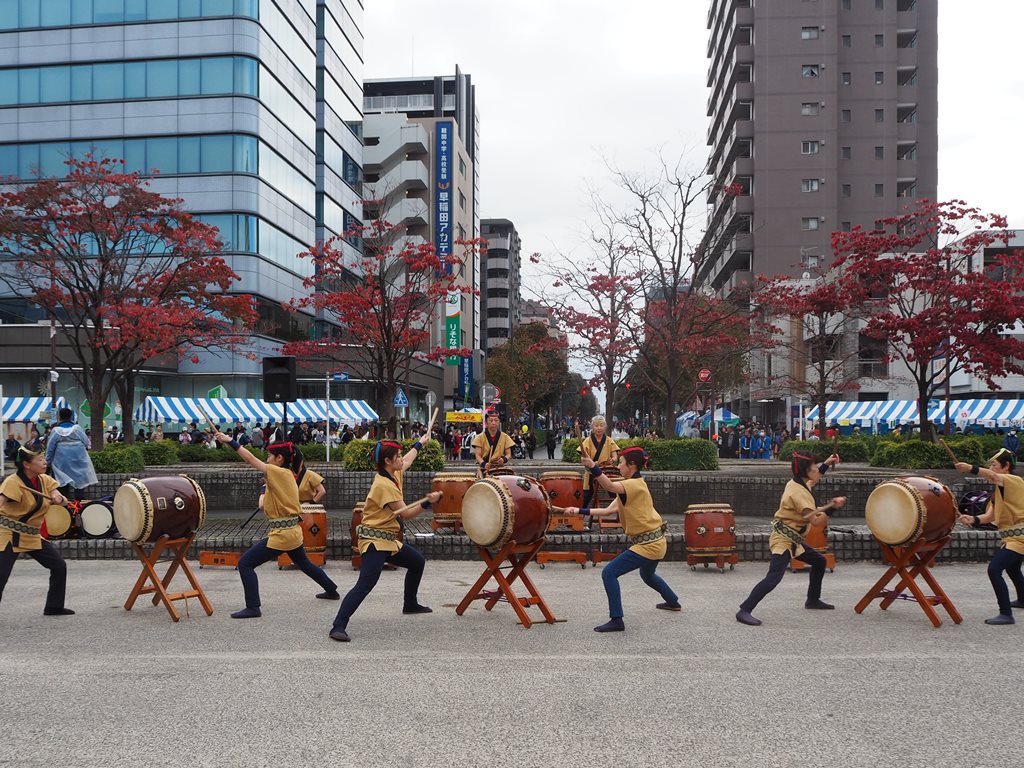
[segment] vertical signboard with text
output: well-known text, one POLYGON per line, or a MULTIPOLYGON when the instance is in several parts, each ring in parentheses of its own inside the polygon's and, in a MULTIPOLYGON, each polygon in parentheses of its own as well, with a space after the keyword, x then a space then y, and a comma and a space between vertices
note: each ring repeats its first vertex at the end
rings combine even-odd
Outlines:
MULTIPOLYGON (((451 121, 438 121, 435 127, 435 246, 438 259, 443 262, 451 257, 453 250, 452 200, 453 172, 452 156, 453 148, 454 125, 451 121)), ((445 318, 445 346, 449 349, 457 349, 461 347, 461 292, 453 291, 447 295, 445 318)), ((458 365, 460 358, 456 356, 446 358, 446 365, 458 365)), ((447 274, 452 274, 452 265, 448 264, 445 269, 447 274)))

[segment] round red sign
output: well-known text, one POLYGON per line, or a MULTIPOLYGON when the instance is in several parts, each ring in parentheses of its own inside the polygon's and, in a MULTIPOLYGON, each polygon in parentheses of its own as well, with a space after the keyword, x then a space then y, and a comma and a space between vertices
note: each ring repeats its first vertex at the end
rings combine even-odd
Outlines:
POLYGON ((698 381, 705 383, 710 382, 712 378, 712 373, 711 369, 707 368, 701 368, 698 373, 698 381))

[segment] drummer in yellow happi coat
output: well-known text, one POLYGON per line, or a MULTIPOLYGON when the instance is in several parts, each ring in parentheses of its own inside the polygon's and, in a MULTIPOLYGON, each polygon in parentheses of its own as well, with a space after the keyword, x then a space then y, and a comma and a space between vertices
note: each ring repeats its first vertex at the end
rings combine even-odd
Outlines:
POLYGON ((0 486, 0 600, 19 553, 26 553, 50 571, 49 586, 43 615, 70 615, 75 612, 64 607, 66 584, 66 565, 58 550, 40 536, 40 526, 50 504, 61 505, 68 501, 58 490, 58 482, 46 473, 47 465, 44 453, 20 447, 16 456, 16 472, 7 477, 0 486))
POLYGON ((986 469, 959 461, 955 466, 958 471, 982 477, 996 486, 995 493, 983 515, 960 515, 959 522, 969 525, 976 523, 995 523, 1003 545, 995 553, 988 567, 988 574, 997 598, 999 614, 984 621, 988 625, 1005 625, 1015 623, 1011 608, 1024 608, 1024 576, 1021 571, 1024 560, 1024 480, 1013 473, 1016 462, 1016 455, 1004 447, 990 459, 986 469), (1010 602, 1008 589, 1002 575, 1004 570, 1016 587, 1017 600, 1010 602))
POLYGON ((609 604, 609 621, 593 629, 601 633, 624 631, 624 615, 618 578, 626 573, 639 569, 642 580, 662 596, 663 602, 656 605, 659 609, 678 612, 682 609, 677 595, 656 572, 657 566, 667 553, 666 527, 655 507, 645 480, 641 477, 641 470, 648 465, 648 456, 641 447, 631 447, 620 452, 618 467, 622 476, 620 481, 611 481, 591 457, 584 455, 581 460, 597 484, 616 497, 608 507, 594 510, 570 508, 565 511, 571 514, 579 512, 601 516, 618 513, 630 546, 604 567, 602 577, 609 604))
MULTIPOLYGON (((591 434, 582 441, 579 449, 581 454, 590 458, 599 466, 614 464, 618 458, 619 447, 611 436, 607 434, 607 422, 603 416, 597 415, 591 419, 591 434)), ((584 498, 581 506, 585 508, 591 505, 595 490, 592 486, 589 473, 584 473, 583 482, 584 498)))
POLYGON ((804 547, 803 538, 809 525, 825 525, 830 514, 845 505, 847 497, 834 497, 829 504, 817 506, 812 491, 824 473, 839 463, 839 456, 834 454, 819 466, 812 457, 794 453, 791 467, 793 476, 784 489, 779 508, 774 516, 769 543, 771 556, 768 574, 753 589, 736 614, 737 622, 758 627, 762 622, 751 614, 754 609, 781 581, 792 559, 798 557, 811 568, 805 609, 828 610, 835 607, 821 600, 821 588, 826 565, 826 559, 814 549, 804 547))

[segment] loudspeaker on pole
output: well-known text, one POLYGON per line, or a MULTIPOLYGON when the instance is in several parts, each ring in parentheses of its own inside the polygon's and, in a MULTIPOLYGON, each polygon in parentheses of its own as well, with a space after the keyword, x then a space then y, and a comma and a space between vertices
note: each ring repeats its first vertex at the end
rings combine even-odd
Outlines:
POLYGON ((293 402, 297 399, 296 369, 296 358, 293 356, 263 357, 263 399, 268 402, 283 403, 293 402))

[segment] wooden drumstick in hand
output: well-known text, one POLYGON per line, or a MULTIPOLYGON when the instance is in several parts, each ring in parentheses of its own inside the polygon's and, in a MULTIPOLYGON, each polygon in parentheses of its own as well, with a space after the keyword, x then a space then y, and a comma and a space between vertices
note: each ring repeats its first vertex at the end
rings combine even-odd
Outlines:
POLYGON ((959 461, 959 460, 943 438, 939 438, 939 442, 943 447, 946 451, 949 456, 951 461, 955 466, 959 461))
POLYGON ((215 423, 197 402, 197 409, 207 423, 210 428, 216 431, 220 431, 219 426, 215 424, 215 423))

